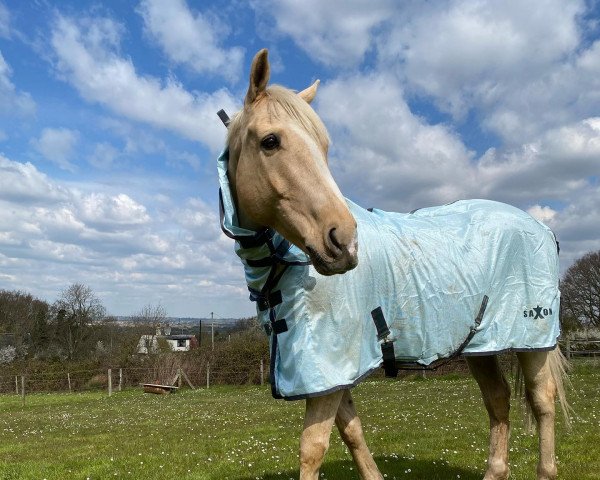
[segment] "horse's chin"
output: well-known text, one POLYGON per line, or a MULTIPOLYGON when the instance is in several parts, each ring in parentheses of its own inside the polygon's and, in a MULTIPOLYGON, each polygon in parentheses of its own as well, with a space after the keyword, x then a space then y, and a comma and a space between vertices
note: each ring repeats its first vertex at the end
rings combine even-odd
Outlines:
POLYGON ((358 264, 358 257, 355 255, 347 255, 342 258, 332 260, 328 260, 319 255, 315 252, 310 252, 309 255, 314 268, 320 274, 326 276, 330 276, 338 274, 343 274, 355 268, 358 264))

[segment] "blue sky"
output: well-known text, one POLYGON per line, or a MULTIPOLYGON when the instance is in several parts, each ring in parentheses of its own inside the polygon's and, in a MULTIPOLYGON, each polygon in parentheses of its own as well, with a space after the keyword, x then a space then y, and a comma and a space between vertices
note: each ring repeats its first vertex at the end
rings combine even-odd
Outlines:
POLYGON ((44 1, 0 1, 0 288, 25 290, 52 302, 73 281, 88 284, 100 297, 111 314, 131 315, 147 304, 161 303, 172 316, 245 316, 253 313, 232 243, 219 232, 215 159, 224 142, 225 130, 214 113, 221 107, 233 114, 245 94, 250 61, 257 49, 269 47, 273 82, 301 90, 318 78, 322 81, 314 106, 328 127, 332 142, 329 165, 344 194, 364 205, 400 211, 466 198, 491 198, 521 207, 553 228, 561 241, 561 266, 564 271, 578 256, 600 248, 600 72, 599 9, 597 1, 521 1, 459 0, 434 2, 275 0, 220 2, 172 0, 145 0, 138 2, 44 1))

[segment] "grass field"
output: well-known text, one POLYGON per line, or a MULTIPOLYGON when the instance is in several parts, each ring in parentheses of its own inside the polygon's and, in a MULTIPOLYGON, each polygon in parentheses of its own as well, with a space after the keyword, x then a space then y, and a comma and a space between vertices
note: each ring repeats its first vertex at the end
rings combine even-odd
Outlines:
MULTIPOLYGON (((298 446, 303 414, 303 402, 273 401, 267 387, 248 386, 187 390, 171 395, 160 396, 145 394, 138 390, 128 390, 109 397, 100 392, 72 394, 38 394, 27 396, 24 407, 17 396, 0 395, 0 479, 103 479, 116 478, 139 479, 282 479, 297 478, 298 446)), ((398 381, 382 380, 367 381, 353 391, 371 450, 386 479, 480 479, 483 475, 487 453, 487 419, 474 380, 456 376, 398 381)), ((577 414, 572 433, 567 433, 559 420, 557 435, 557 452, 560 479, 600 479, 600 365, 579 363, 573 374, 570 400, 577 414)), ((511 459, 512 479, 534 479, 538 438, 525 432, 518 408, 512 408, 511 459)), ((321 477, 327 479, 357 478, 352 462, 338 434, 334 432, 321 477)))

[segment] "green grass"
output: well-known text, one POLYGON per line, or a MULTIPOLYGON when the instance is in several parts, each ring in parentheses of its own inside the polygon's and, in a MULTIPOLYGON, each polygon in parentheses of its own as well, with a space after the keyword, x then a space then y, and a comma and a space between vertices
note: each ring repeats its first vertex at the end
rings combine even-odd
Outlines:
MULTIPOLYGON (((100 392, 73 394, 37 394, 27 396, 24 407, 18 396, 0 395, 0 479, 97 479, 120 478, 143 479, 279 479, 298 478, 298 444, 302 423, 304 402, 273 401, 267 387, 217 387, 162 396, 144 394, 139 390, 130 390, 108 397, 100 392)), ((371 451, 386 479, 480 479, 483 475, 487 453, 487 418, 475 383, 470 377, 454 377, 407 381, 376 380, 365 382, 353 391, 371 451)), ((567 433, 559 420, 557 434, 557 452, 560 479, 596 479, 600 470, 600 367, 579 366, 572 376, 573 388, 569 397, 577 414, 572 433, 567 433)), ((538 438, 525 432, 518 408, 512 408, 511 459, 512 479, 535 479, 538 438)), ((338 433, 334 431, 321 478, 332 479, 357 478, 354 467, 338 433)))

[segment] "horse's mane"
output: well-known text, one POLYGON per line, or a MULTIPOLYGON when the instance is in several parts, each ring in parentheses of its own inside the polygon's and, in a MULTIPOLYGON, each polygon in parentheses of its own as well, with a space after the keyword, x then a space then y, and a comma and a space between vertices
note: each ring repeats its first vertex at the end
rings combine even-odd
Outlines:
MULTIPOLYGON (((270 114, 276 117, 279 117, 284 114, 300 125, 305 130, 321 145, 328 145, 329 141, 329 137, 326 129, 322 121, 308 103, 304 100, 294 91, 279 85, 273 85, 268 87, 262 97, 257 100, 257 102, 268 102, 267 107, 270 114)), ((244 128, 248 123, 253 105, 245 107, 236 114, 234 116, 228 128, 228 143, 231 150, 239 152, 240 145, 237 143, 241 140, 240 135, 244 128)))

